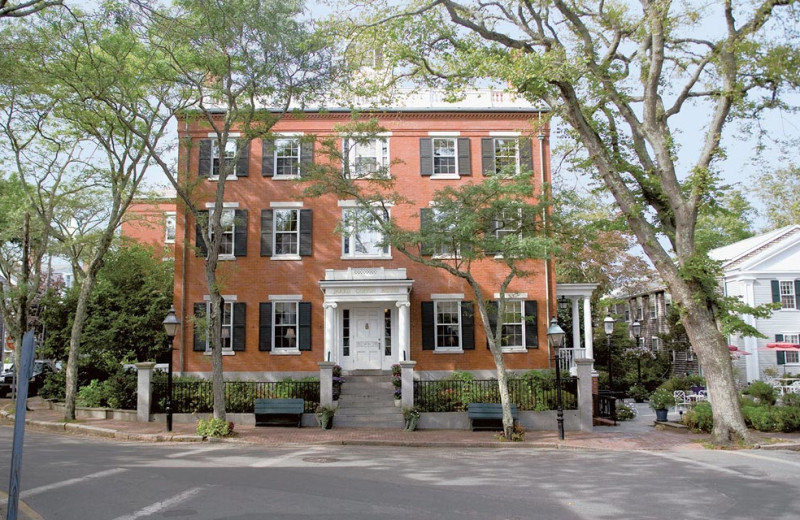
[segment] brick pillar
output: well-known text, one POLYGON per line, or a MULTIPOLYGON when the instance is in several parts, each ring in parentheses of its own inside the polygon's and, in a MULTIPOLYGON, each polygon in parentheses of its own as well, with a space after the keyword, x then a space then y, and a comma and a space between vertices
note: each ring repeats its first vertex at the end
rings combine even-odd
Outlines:
POLYGON ((410 408, 414 406, 414 366, 416 365, 416 361, 400 361, 399 363, 401 368, 402 396, 401 404, 403 408, 410 408))
POLYGON ((589 432, 593 431, 593 390, 592 392, 593 383, 592 370, 594 359, 574 359, 577 368, 578 386, 578 412, 580 421, 580 430, 589 432))
POLYGON ((320 373, 320 406, 333 407, 333 368, 336 364, 334 362, 324 361, 322 362, 318 362, 320 373))
POLYGON ((137 421, 142 422, 149 422, 151 409, 152 395, 152 384, 151 386, 153 371, 156 363, 152 362, 143 362, 135 364, 137 375, 137 421))

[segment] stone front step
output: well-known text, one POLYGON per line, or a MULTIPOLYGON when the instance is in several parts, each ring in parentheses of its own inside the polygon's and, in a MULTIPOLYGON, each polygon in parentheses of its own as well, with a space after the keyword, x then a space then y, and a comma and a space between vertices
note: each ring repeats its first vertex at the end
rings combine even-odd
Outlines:
POLYGON ((381 429, 402 429, 404 422, 402 414, 394 416, 383 416, 373 415, 351 416, 337 413, 334 418, 334 427, 368 428, 381 429))
POLYGON ((346 381, 342 386, 337 412, 333 424, 343 427, 385 428, 402 428, 403 424, 402 410, 394 405, 392 379, 391 374, 382 373, 366 374, 349 374, 344 376, 346 381))

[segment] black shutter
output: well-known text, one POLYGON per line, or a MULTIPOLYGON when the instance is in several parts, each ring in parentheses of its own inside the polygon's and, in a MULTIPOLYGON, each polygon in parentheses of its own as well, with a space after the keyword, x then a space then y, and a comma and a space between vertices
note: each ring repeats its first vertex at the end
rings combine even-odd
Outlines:
POLYGON ((268 302, 259 304, 259 351, 271 351, 272 347, 272 304, 268 302))
POLYGON ((524 302, 524 308, 525 320, 524 324, 525 328, 525 344, 527 349, 538 348, 538 338, 537 301, 528 300, 524 302))
POLYGON ((481 138, 482 171, 483 175, 488 176, 492 175, 496 173, 495 155, 494 142, 494 138, 481 138))
POLYGON ((299 212, 299 234, 300 236, 299 251, 300 256, 308 256, 312 255, 312 210, 308 209, 301 209, 299 212))
POLYGON ((469 176, 472 174, 471 169, 471 163, 470 138, 458 138, 457 141, 458 169, 459 176, 469 176))
POLYGON ((420 172, 421 176, 431 176, 433 173, 433 147, 431 138, 420 138, 420 172))
POLYGON ((796 279, 794 282, 795 292, 795 308, 799 310, 800 310, 800 279, 796 279))
POLYGON ((196 236, 195 243, 196 247, 195 252, 198 257, 207 257, 207 250, 206 243, 203 237, 203 231, 199 222, 200 220, 204 220, 207 226, 208 224, 208 220, 209 210, 199 210, 198 213, 196 225, 196 236))
POLYGON ((485 230, 484 243, 487 247, 484 254, 491 255, 495 255, 499 253, 497 245, 499 244, 496 232, 502 224, 502 222, 495 218, 490 218, 485 225, 486 229, 485 230))
POLYGON ((487 349, 490 349, 488 337, 492 336, 497 326, 498 320, 498 312, 499 306, 497 300, 493 300, 486 303, 486 308, 488 316, 489 322, 488 327, 485 328, 485 333, 487 337, 487 349))
POLYGON ((473 303, 470 301, 461 301, 461 330, 462 334, 461 341, 462 350, 475 350, 474 331, 474 318, 473 303))
POLYGON ((248 210, 235 210, 234 241, 234 256, 247 256, 247 238, 248 216, 248 210))
POLYGON ((311 332, 311 321, 312 315, 310 302, 298 302, 298 346, 300 351, 312 351, 311 332))
POLYGON ((199 151, 198 174, 199 177, 209 177, 211 170, 212 156, 211 158, 212 150, 212 140, 208 139, 199 140, 199 151))
POLYGON ((302 177, 308 175, 310 170, 309 166, 313 165, 314 162, 313 149, 314 142, 310 140, 301 140, 300 147, 300 176, 302 177))
POLYGON ((262 176, 267 177, 274 177, 274 152, 275 148, 274 144, 274 140, 268 139, 262 139, 262 176))
POLYGON ((429 256, 433 254, 433 249, 430 243, 430 241, 426 240, 426 235, 429 231, 433 223, 434 214, 432 208, 422 208, 420 211, 420 230, 422 237, 422 241, 420 245, 420 254, 424 256, 429 256))
POLYGON ((775 341, 778 342, 783 342, 784 340, 784 335, 782 334, 776 334, 775 337, 775 341))
POLYGON ((261 256, 273 256, 273 210, 261 210, 261 228, 260 251, 261 256))
POLYGON ((434 302, 430 301, 423 301, 421 304, 421 309, 422 345, 422 350, 435 350, 434 302))
POLYGON ((240 153, 236 166, 236 177, 249 177, 249 158, 250 140, 237 140, 237 147, 240 153))
MULTIPOLYGON (((778 351, 776 352, 777 358, 777 364, 780 365, 785 365, 786 361, 785 360, 785 352, 783 351, 778 351)), ((775 341, 778 342, 783 342, 784 340, 784 335, 782 334, 776 334, 775 337, 775 341)))
POLYGON ((243 302, 233 302, 233 327, 232 350, 235 351, 244 351, 246 343, 246 304, 243 302))
POLYGON ((772 303, 781 303, 780 292, 780 286, 778 280, 773 280, 771 281, 772 303))
POLYGON ((194 303, 194 309, 193 316, 194 314, 193 329, 193 351, 205 351, 207 343, 206 334, 198 330, 198 325, 200 325, 207 328, 207 324, 205 321, 207 310, 207 305, 204 301, 203 303, 194 303), (198 323, 199 320, 203 323, 198 323))
POLYGON ((533 156, 532 143, 530 139, 520 139, 519 144, 520 168, 522 172, 526 172, 533 173, 533 156))

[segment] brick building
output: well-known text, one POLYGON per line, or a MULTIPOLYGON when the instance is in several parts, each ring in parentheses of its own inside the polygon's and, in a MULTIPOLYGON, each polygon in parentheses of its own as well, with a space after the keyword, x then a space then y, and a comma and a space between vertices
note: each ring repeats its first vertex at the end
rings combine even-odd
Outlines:
POLYGON ((121 236, 163 251, 162 257, 171 259, 174 255, 174 250, 176 239, 176 196, 174 190, 169 190, 155 198, 134 200, 129 206, 121 226, 121 236))
MULTIPOLYGON (((274 127, 275 140, 252 140, 225 186, 223 223, 225 236, 218 272, 223 298, 224 369, 227 379, 274 380, 317 373, 319 361, 334 361, 346 371, 369 369, 385 371, 400 360, 415 360, 418 377, 435 379, 454 370, 470 370, 491 375, 495 367, 469 285, 443 271, 413 263, 398 252, 380 245, 381 237, 373 232, 354 229, 340 233, 336 229, 349 212, 357 212, 354 201, 325 196, 313 199, 301 199, 303 169, 313 162, 327 160, 319 154, 319 139, 336 135, 334 127, 351 121, 351 111, 330 109, 283 117, 274 127)), ((538 129, 542 109, 497 91, 471 91, 463 101, 447 104, 437 92, 417 91, 409 94, 401 105, 368 113, 387 131, 366 145, 352 147, 350 159, 355 169, 388 165, 397 187, 410 200, 389 210, 402 227, 417 228, 435 190, 468 182, 478 182, 504 165, 533 170, 536 189, 550 180, 548 128, 538 129)), ((207 313, 208 299, 201 248, 197 247, 196 225, 192 215, 179 206, 176 217, 175 268, 175 308, 183 327, 175 343, 175 368, 180 373, 209 376, 211 365, 207 342, 192 317, 207 313)), ((511 371, 551 366, 546 334, 549 316, 555 313, 555 284, 551 266, 542 261, 530 261, 531 278, 515 280, 508 289, 511 308, 504 323, 506 362, 511 371)), ((216 185, 214 168, 219 153, 210 128, 195 118, 179 123, 179 161, 189 179, 201 177, 196 194, 199 207, 212 207, 216 185)), ((487 294, 495 297, 505 272, 499 260, 489 257, 472 270, 487 294)))

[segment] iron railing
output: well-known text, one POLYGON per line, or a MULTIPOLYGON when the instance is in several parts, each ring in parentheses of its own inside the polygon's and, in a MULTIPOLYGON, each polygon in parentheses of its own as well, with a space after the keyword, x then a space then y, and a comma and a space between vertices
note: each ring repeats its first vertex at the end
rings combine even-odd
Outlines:
POLYGON ((594 415, 598 417, 607 419, 613 421, 616 426, 616 408, 617 396, 611 392, 602 392, 599 394, 593 394, 594 408, 594 415))
MULTIPOLYGON (((470 381, 452 380, 440 380, 436 381, 414 381, 415 405, 423 412, 451 412, 466 411, 469 402, 481 402, 500 403, 500 397, 497 380, 474 380, 470 381)), ((548 382, 520 379, 507 381, 511 402, 516 404, 519 411, 533 410, 538 411, 556 410, 557 406, 557 395, 555 381, 548 382)), ((577 377, 567 377, 562 379, 562 403, 564 409, 577 409, 577 377)))
MULTIPOLYGON (((320 386, 319 381, 291 381, 269 382, 237 381, 226 381, 225 386, 225 401, 226 413, 253 413, 255 398, 301 398, 305 400, 304 412, 313 413, 319 404, 320 386)), ((172 405, 174 413, 213 413, 213 383, 209 381, 181 381, 173 383, 172 405)), ((152 413, 165 413, 167 386, 166 382, 153 383, 153 398, 152 413)))

